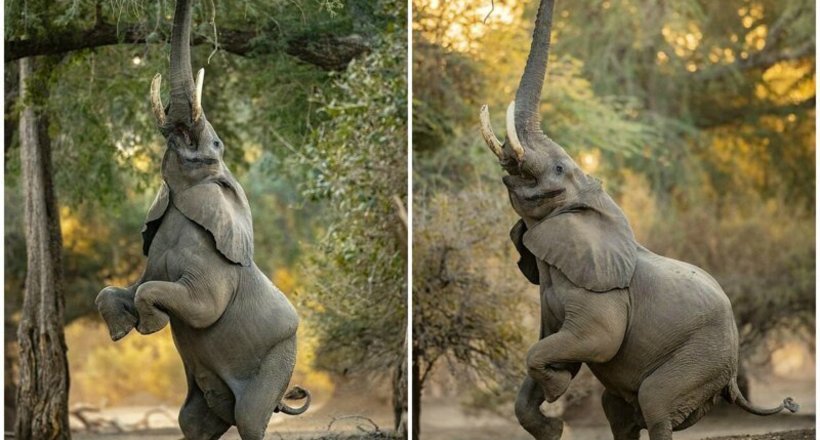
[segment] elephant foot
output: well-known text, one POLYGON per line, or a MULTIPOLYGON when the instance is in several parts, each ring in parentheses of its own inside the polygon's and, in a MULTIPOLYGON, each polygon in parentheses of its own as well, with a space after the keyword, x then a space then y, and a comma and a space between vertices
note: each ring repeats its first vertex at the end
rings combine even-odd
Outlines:
POLYGON ((111 319, 106 319, 106 321, 112 341, 118 341, 128 334, 135 326, 137 322, 137 318, 128 313, 124 313, 119 316, 111 319))
POLYGON ((135 326, 138 320, 133 301, 125 289, 113 287, 107 287, 100 292, 95 302, 99 312, 108 328, 110 336, 113 341, 117 341, 129 333, 135 326))
POLYGON ((169 322, 169 316, 163 312, 155 309, 148 313, 141 313, 137 327, 138 332, 145 335, 153 333, 158 331, 165 327, 169 322))
POLYGON ((548 367, 541 369, 530 369, 529 374, 536 382, 540 387, 543 392, 545 401, 549 403, 553 403, 565 393, 568 388, 572 378, 571 372, 564 370, 559 370, 548 367))
POLYGON ((564 425, 563 421, 557 418, 546 418, 546 422, 544 424, 533 429, 528 429, 528 432, 533 436, 535 440, 559 440, 562 438, 564 425))

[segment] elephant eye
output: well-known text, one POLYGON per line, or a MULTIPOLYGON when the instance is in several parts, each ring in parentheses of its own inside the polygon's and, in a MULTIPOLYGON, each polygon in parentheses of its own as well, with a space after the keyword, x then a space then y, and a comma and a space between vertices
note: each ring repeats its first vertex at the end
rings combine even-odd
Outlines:
POLYGON ((563 166, 559 164, 555 166, 555 170, 556 174, 563 174, 564 170, 563 166))
POLYGON ((214 141, 213 143, 214 147, 215 147, 219 148, 220 146, 220 142, 218 141, 214 141))

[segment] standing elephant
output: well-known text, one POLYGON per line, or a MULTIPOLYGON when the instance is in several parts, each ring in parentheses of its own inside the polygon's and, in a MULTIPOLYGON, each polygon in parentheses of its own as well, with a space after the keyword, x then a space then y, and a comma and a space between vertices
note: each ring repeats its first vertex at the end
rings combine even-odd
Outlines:
POLYGON ((224 145, 203 113, 201 99, 204 71, 200 70, 195 84, 191 72, 190 50, 191 0, 178 0, 175 9, 171 56, 171 98, 167 110, 161 103, 159 93, 161 78, 158 74, 151 85, 152 106, 159 128, 168 143, 162 165, 162 186, 147 216, 143 230, 143 250, 149 261, 140 280, 128 288, 108 287, 99 292, 96 304, 115 342, 135 327, 141 334, 150 334, 163 328, 170 322, 175 343, 184 364, 188 385, 188 395, 178 417, 185 439, 217 439, 232 425, 236 425, 242 440, 262 440, 272 413, 300 414, 309 407, 310 393, 298 387, 285 394, 296 360, 296 332, 299 320, 294 307, 253 262, 253 235, 251 213, 244 191, 222 161, 224 145), (302 407, 294 409, 280 402, 284 399, 307 399, 302 407))
POLYGON ((520 218, 510 235, 521 256, 518 266, 530 282, 540 285, 541 305, 541 339, 530 348, 527 359, 528 375, 520 390, 514 409, 521 425, 537 440, 560 439, 563 425, 559 419, 545 417, 538 409, 542 402, 555 402, 564 392, 583 362, 606 387, 601 401, 615 439, 639 439, 640 429, 648 429, 650 440, 671 440, 673 431, 693 425, 721 397, 754 414, 767 415, 786 409, 795 412, 799 407, 788 397, 778 408, 762 409, 749 404, 737 387, 738 334, 729 299, 711 275, 692 265, 654 254, 637 243, 625 215, 595 178, 584 174, 564 150, 541 131, 538 110, 548 58, 554 0, 540 0, 531 49, 516 96, 506 113, 507 138, 503 144, 493 133, 486 105, 481 110, 481 134, 507 174, 503 179, 513 208, 520 218))

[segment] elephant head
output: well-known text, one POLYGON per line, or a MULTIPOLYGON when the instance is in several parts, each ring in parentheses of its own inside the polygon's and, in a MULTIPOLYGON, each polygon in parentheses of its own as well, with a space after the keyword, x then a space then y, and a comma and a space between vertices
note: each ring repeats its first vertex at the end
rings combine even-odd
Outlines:
POLYGON ((596 184, 595 180, 585 174, 562 147, 545 135, 540 127, 539 104, 549 55, 550 35, 554 5, 554 0, 541 0, 538 10, 530 53, 514 101, 509 104, 506 116, 507 137, 502 145, 491 128, 487 105, 481 107, 481 134, 487 144, 496 156, 507 173, 503 181, 508 190, 512 206, 527 224, 535 224, 558 208, 575 199, 587 189, 596 184))
POLYGON ((202 96, 204 69, 199 69, 195 83, 192 75, 190 50, 191 0, 178 0, 175 9, 171 47, 171 82, 170 102, 167 107, 163 106, 160 96, 161 74, 156 74, 151 85, 151 103, 158 127, 166 140, 167 146, 162 165, 163 184, 148 214, 143 231, 144 242, 143 249, 146 256, 170 200, 188 218, 208 230, 213 236, 218 250, 230 261, 246 266, 251 265, 253 252, 253 230, 250 210, 247 199, 241 186, 223 162, 224 144, 206 118, 202 106, 202 96))
POLYGON ((490 124, 489 112, 486 105, 481 108, 481 134, 488 146, 496 155, 507 174, 503 178, 512 206, 521 219, 511 230, 511 238, 520 254, 519 268, 532 283, 539 284, 539 273, 536 261, 540 260, 558 268, 575 284, 593 291, 605 291, 626 286, 634 271, 637 244, 626 217, 614 201, 603 191, 600 181, 585 174, 561 146, 545 135, 540 126, 539 105, 548 60, 554 0, 540 0, 529 56, 513 102, 508 107, 506 116, 507 136, 503 145, 496 137, 490 124))
POLYGON ((207 120, 202 108, 202 92, 204 76, 204 69, 199 69, 195 83, 192 74, 190 48, 191 0, 181 0, 176 3, 171 45, 170 104, 164 108, 160 97, 161 75, 157 74, 151 83, 151 99, 153 111, 159 128, 167 143, 167 149, 163 162, 163 177, 173 190, 180 191, 206 180, 218 181, 230 178, 222 160, 224 145, 211 125, 207 120))

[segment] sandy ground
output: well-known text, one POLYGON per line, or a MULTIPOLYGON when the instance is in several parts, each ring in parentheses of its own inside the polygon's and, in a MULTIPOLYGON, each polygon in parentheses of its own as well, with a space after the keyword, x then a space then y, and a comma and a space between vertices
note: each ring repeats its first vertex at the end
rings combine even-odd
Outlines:
MULTIPOLYGON (((774 405, 789 394, 802 405, 799 414, 782 414, 766 417, 753 416, 734 407, 722 406, 716 408, 695 426, 675 434, 675 440, 802 440, 815 439, 815 415, 816 411, 814 378, 767 383, 753 382, 752 401, 762 406, 774 405)), ((268 429, 267 440, 328 439, 387 439, 392 422, 389 398, 385 397, 373 398, 371 394, 352 392, 347 390, 324 402, 319 401, 305 414, 293 417, 275 414, 268 429)), ((518 426, 513 415, 468 412, 456 403, 457 399, 425 399, 423 403, 421 439, 426 440, 531 440, 528 434, 518 426)), ((151 429, 119 434, 104 434, 76 431, 73 436, 77 440, 180 440, 182 436, 175 423, 176 407, 152 414, 149 421, 151 429)), ((578 415, 568 417, 563 440, 608 440, 612 438, 602 411, 598 404, 590 404, 578 415)), ((150 407, 108 408, 103 414, 108 418, 116 418, 122 425, 132 425, 142 418, 150 407)), ((239 440, 238 432, 233 427, 222 439, 239 440)), ((641 438, 648 439, 644 431, 641 438)))
MULTIPOLYGON (((782 414, 764 417, 749 414, 735 407, 726 405, 714 408, 705 418, 689 429, 675 433, 675 440, 697 440, 709 438, 734 439, 785 440, 814 439, 816 405, 815 400, 815 383, 813 377, 809 379, 781 380, 769 383, 753 382, 752 401, 761 406, 776 406, 785 396, 790 395, 801 404, 801 410, 796 414, 782 414)), ((468 413, 458 406, 452 405, 453 399, 426 399, 422 408, 422 440, 489 440, 494 439, 531 440, 530 436, 517 424, 512 414, 507 417, 493 413, 468 413)), ((611 440, 612 436, 604 415, 596 401, 584 408, 583 414, 575 415, 565 422, 565 428, 562 440, 611 440)), ((649 439, 644 430, 640 439, 649 439)))
MULTIPOLYGON (((364 389, 363 385, 345 386, 331 398, 323 401, 322 396, 315 396, 315 401, 307 412, 298 416, 273 414, 266 439, 271 440, 323 439, 344 440, 362 439, 375 440, 393 438, 388 434, 392 429, 393 417, 388 393, 384 386, 376 386, 376 389, 364 389)), ((114 433, 111 429, 94 433, 78 429, 73 432, 72 437, 76 440, 177 440, 183 438, 176 421, 177 408, 133 407, 106 408, 98 414, 107 420, 115 420, 122 426, 131 427, 144 418, 147 411, 154 410, 149 419, 149 428, 125 433, 114 433)), ((235 428, 231 428, 221 439, 227 440, 241 440, 235 428)), ((71 423, 79 429, 80 425, 75 421, 71 423)))

